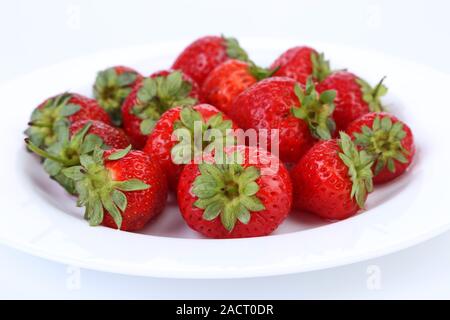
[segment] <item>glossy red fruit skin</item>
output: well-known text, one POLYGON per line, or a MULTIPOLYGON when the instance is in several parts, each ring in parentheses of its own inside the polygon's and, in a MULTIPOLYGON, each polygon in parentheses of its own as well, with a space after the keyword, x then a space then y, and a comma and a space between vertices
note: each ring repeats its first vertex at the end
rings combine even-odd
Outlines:
MULTIPOLYGON (((96 100, 89 98, 79 94, 70 94, 71 98, 69 99, 68 104, 75 104, 80 106, 80 110, 71 116, 67 117, 70 123, 82 120, 95 120, 103 122, 111 126, 111 121, 108 115, 104 109, 99 106, 96 100)), ((48 100, 46 100, 36 108, 42 109, 46 104, 48 100)))
MULTIPOLYGON (((115 161, 106 160, 108 156, 117 150, 114 149, 105 151, 104 156, 105 166, 114 181, 122 181, 132 179, 139 179, 152 187, 142 191, 124 192, 127 198, 128 204, 126 209, 122 215, 123 219, 122 223, 121 230, 126 231, 136 231, 142 229, 153 218, 162 212, 166 203, 168 193, 166 179, 163 172, 156 161, 154 161, 147 155, 140 151, 132 151, 123 158, 115 161)), ((102 225, 110 228, 117 229, 117 226, 111 216, 105 211, 102 225)))
MULTIPOLYGON (((139 102, 137 97, 139 89, 142 87, 143 83, 144 82, 140 81, 135 86, 130 94, 126 99, 123 104, 122 108, 123 128, 125 132, 129 138, 132 144, 135 149, 141 149, 145 146, 148 136, 141 133, 140 125, 142 121, 138 116, 134 115, 131 111, 134 106, 139 102)), ((199 92, 198 85, 189 77, 183 74, 183 79, 186 81, 190 81, 192 86, 192 90, 190 96, 194 98, 199 99, 199 92)), ((164 70, 153 74, 149 77, 154 78, 160 76, 167 76, 170 72, 170 70, 164 70)))
POLYGON ((172 67, 172 69, 181 70, 192 78, 201 86, 208 75, 212 70, 220 64, 228 59, 225 41, 223 38, 216 36, 205 36, 193 42, 186 48, 183 51, 177 58, 172 67))
POLYGON ((400 176, 407 170, 413 161, 416 149, 415 150, 414 138, 413 134, 410 128, 403 122, 391 114, 384 112, 373 112, 364 115, 354 121, 348 126, 346 131, 352 139, 356 138, 352 135, 356 132, 361 133, 363 125, 372 128, 373 122, 377 116, 381 118, 388 117, 391 119, 393 124, 399 122, 403 123, 403 128, 406 133, 405 138, 401 142, 403 148, 409 153, 405 156, 408 161, 407 163, 402 163, 396 160, 394 160, 395 167, 396 169, 394 173, 390 172, 387 168, 384 168, 378 175, 374 175, 373 182, 376 184, 380 184, 385 183, 391 181, 400 176))
POLYGON ((141 133, 140 125, 142 121, 139 117, 135 115, 131 112, 133 107, 138 103, 137 95, 139 90, 142 86, 142 81, 138 81, 131 92, 125 100, 122 106, 122 128, 129 138, 132 144, 134 149, 140 149, 144 146, 147 139, 147 136, 141 133))
POLYGON ((314 53, 317 54, 317 51, 309 47, 303 46, 295 47, 289 49, 274 61, 270 68, 273 69, 279 67, 278 71, 273 76, 282 76, 291 78, 295 80, 304 85, 306 84, 308 77, 312 75, 313 71, 313 64, 310 56, 314 53))
POLYGON ((94 134, 98 136, 103 140, 104 144, 112 148, 120 149, 124 149, 130 145, 130 141, 122 129, 111 126, 99 121, 91 120, 82 120, 71 124, 70 129, 71 136, 83 128, 86 124, 90 122, 91 126, 88 131, 88 134, 94 134))
MULTIPOLYGON (((295 80, 285 77, 272 77, 259 82, 241 93, 234 101, 229 115, 241 129, 266 129, 268 130, 275 129, 279 130, 279 154, 280 158, 283 162, 296 163, 309 149, 314 144, 316 140, 312 135, 306 122, 293 116, 290 109, 294 106, 299 106, 300 103, 294 92, 295 80)), ((269 142, 268 147, 270 152, 271 145, 269 142)))
POLYGON ((245 151, 245 159, 243 167, 254 166, 260 169, 271 167, 269 163, 278 164, 278 170, 272 171, 272 175, 263 175, 255 182, 261 187, 256 195, 261 201, 266 209, 259 212, 252 212, 250 222, 246 225, 238 221, 231 233, 224 228, 219 217, 212 221, 208 221, 202 218, 204 210, 198 208, 193 205, 198 198, 192 192, 193 183, 195 179, 200 173, 198 169, 198 165, 193 163, 186 165, 183 170, 178 187, 178 202, 181 213, 187 224, 194 230, 210 238, 240 238, 266 236, 270 234, 282 223, 289 213, 292 205, 292 186, 288 172, 278 158, 262 149, 258 149, 256 153, 261 161, 250 164, 248 155, 251 148, 243 146, 239 146, 231 149, 232 150, 238 148, 245 151))
MULTIPOLYGON (((178 107, 169 110, 163 114, 157 123, 149 137, 143 151, 159 162, 168 179, 170 189, 175 191, 177 187, 179 179, 183 166, 173 163, 171 156, 171 150, 178 142, 172 138, 174 123, 180 119, 180 113, 182 108, 178 107)), ((213 116, 221 112, 216 108, 207 104, 194 105, 194 109, 200 113, 205 121, 207 121, 213 116)), ((223 115, 223 120, 230 120, 227 116, 223 115)))
POLYGON ((339 157, 340 149, 337 140, 333 139, 332 140, 322 141, 313 146, 308 152, 291 171, 291 176, 294 189, 294 206, 299 209, 313 213, 323 218, 333 220, 340 220, 345 219, 357 213, 360 209, 355 200, 351 198, 352 182, 348 175, 348 168, 339 157))
POLYGON ((242 92, 257 82, 257 80, 250 72, 248 63, 234 59, 230 59, 216 67, 208 76, 204 82, 202 88, 202 96, 204 97, 206 102, 211 104, 227 114, 229 113, 233 100, 242 92))
POLYGON ((317 86, 317 91, 320 93, 327 90, 335 90, 337 94, 335 101, 335 109, 333 115, 333 117, 336 123, 337 131, 344 131, 352 121, 370 112, 369 105, 364 101, 362 91, 360 86, 357 82, 357 76, 347 71, 340 71, 332 74, 317 86))

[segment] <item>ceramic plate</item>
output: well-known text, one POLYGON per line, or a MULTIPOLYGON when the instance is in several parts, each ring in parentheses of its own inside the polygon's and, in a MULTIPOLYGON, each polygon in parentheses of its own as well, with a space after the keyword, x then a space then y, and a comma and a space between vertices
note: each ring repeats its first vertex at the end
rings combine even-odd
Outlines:
MULTIPOLYGON (((145 74, 170 66, 175 57, 189 41, 165 43, 105 52, 69 61, 43 69, 5 84, 0 89, 3 118, 0 137, 2 151, 0 159, 1 177, 0 242, 38 256, 81 267, 125 274, 178 278, 229 278, 277 275, 329 268, 383 255, 408 247, 435 236, 450 228, 450 211, 447 207, 450 177, 447 132, 450 109, 444 97, 450 86, 450 77, 432 69, 378 53, 321 43, 311 44, 327 55, 336 69, 347 68, 374 83, 386 74, 390 91, 384 102, 394 113, 407 122, 414 131, 418 150, 415 162, 408 173, 394 182, 379 188, 369 198, 366 211, 345 221, 330 223, 308 214, 293 212, 287 220, 273 235, 261 238, 226 240, 203 239, 185 225, 177 208, 175 199, 171 198, 165 212, 140 233, 128 233, 101 227, 90 228, 82 217, 82 211, 75 207, 75 200, 69 196, 54 182, 48 179, 37 158, 25 151, 23 131, 33 108, 47 97, 68 90, 91 96, 91 86, 98 70, 116 64, 130 65, 145 74)), ((258 64, 267 65, 284 50, 299 43, 294 39, 253 39, 240 41, 258 64)))

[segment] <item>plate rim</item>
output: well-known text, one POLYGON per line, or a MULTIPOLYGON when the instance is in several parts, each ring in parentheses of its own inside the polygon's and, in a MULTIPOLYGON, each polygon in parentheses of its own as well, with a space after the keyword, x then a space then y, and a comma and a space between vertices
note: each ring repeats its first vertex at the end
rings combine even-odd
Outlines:
MULTIPOLYGON (((131 273, 121 269, 120 267, 93 265, 88 262, 66 257, 58 257, 36 249, 34 246, 17 243, 10 239, 6 239, 0 233, 0 243, 30 254, 53 261, 78 266, 84 268, 107 272, 116 273, 168 278, 193 279, 218 279, 241 278, 248 278, 281 275, 326 269, 359 262, 396 252, 408 248, 435 237, 450 229, 450 221, 445 225, 432 231, 425 230, 423 234, 415 237, 414 240, 404 240, 393 246, 388 249, 378 250, 383 252, 369 252, 365 255, 360 255, 359 258, 353 258, 351 262, 346 262, 349 258, 342 258, 342 261, 338 262, 329 263, 329 266, 304 268, 288 267, 283 271, 278 270, 252 271, 230 271, 226 274, 208 274, 204 276, 193 276, 188 270, 186 274, 180 273, 174 274, 162 272, 159 274, 153 270, 131 273)), ((81 61, 85 59, 94 59, 98 56, 116 50, 108 50, 68 60, 46 67, 41 68, 25 75, 19 76, 13 80, 0 83, 0 93, 9 86, 13 86, 22 79, 35 76, 38 72, 48 70, 52 68, 58 69, 72 61, 81 61)), ((405 64, 412 64, 425 68, 430 72, 436 73, 450 81, 450 76, 445 73, 427 66, 419 64, 415 62, 404 60, 405 64)), ((181 41, 176 42, 156 43, 144 46, 134 46, 125 49, 133 51, 143 47, 156 46, 163 44, 171 46, 175 43, 178 45, 181 41)), ((261 238, 253 238, 249 239, 235 239, 219 240, 220 241, 257 241, 261 238)), ((355 49, 360 51, 372 54, 380 55, 378 51, 355 49)), ((186 241, 217 241, 217 240, 201 239, 182 239, 186 241)), ((380 54, 388 59, 399 59, 382 53, 380 54)), ((271 235, 271 237, 285 237, 292 234, 271 235)), ((334 46, 352 49, 352 47, 332 44, 334 46)), ((302 232, 308 232, 309 230, 299 231, 302 232)), ((268 38, 262 38, 267 41, 268 38)), ((325 228, 332 225, 326 225, 325 228)))

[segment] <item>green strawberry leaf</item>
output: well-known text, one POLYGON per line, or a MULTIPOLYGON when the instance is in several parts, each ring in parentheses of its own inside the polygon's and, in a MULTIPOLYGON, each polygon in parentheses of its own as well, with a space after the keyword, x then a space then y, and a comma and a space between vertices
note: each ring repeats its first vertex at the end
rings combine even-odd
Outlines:
POLYGON ((130 144, 127 148, 119 150, 120 151, 115 152, 108 156, 107 160, 108 160, 112 161, 121 159, 125 157, 131 150, 131 146, 130 144))
POLYGON ((341 131, 339 143, 342 152, 339 153, 339 157, 348 168, 349 176, 352 182, 351 198, 356 200, 356 202, 360 208, 364 208, 367 194, 373 191, 373 181, 372 183, 373 174, 371 169, 374 163, 372 158, 363 150, 359 151, 349 136, 345 133, 341 131))
POLYGON ((381 98, 386 95, 388 91, 387 87, 383 83, 386 77, 383 77, 377 85, 373 89, 369 83, 364 80, 359 78, 355 81, 360 85, 363 97, 363 99, 368 105, 371 112, 381 112, 385 110, 381 102, 381 98))

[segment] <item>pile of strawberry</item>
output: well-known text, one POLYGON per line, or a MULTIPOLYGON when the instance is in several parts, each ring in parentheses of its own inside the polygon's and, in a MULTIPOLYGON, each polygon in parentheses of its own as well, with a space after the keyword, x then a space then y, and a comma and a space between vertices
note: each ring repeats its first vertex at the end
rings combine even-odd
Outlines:
POLYGON ((384 110, 380 98, 388 92, 382 81, 373 87, 349 71, 332 71, 324 55, 309 47, 295 47, 286 51, 267 69, 256 65, 234 38, 209 36, 196 40, 180 54, 170 69, 154 73, 147 77, 130 68, 118 66, 99 72, 93 88, 94 99, 72 93, 64 93, 46 100, 33 111, 26 134, 26 147, 41 157, 46 172, 71 194, 78 197, 77 205, 85 207, 85 218, 92 226, 101 225, 128 231, 138 231, 164 210, 169 191, 175 192, 182 216, 190 227, 209 238, 229 238, 263 236, 272 233, 294 208, 312 213, 326 219, 337 220, 345 219, 364 209, 366 200, 376 185, 388 182, 403 174, 411 164, 415 151, 412 133, 408 125, 384 110), (275 130, 279 133, 279 156, 269 153, 273 146, 251 145, 236 140, 230 129, 275 130), (200 123, 201 144, 186 144, 184 137, 177 133, 180 127, 194 133, 195 123, 200 123), (219 150, 214 140, 205 136, 209 129, 214 129, 233 142, 219 150), (225 163, 217 161, 218 150, 224 154, 225 163), (194 161, 200 152, 204 161, 194 161))

